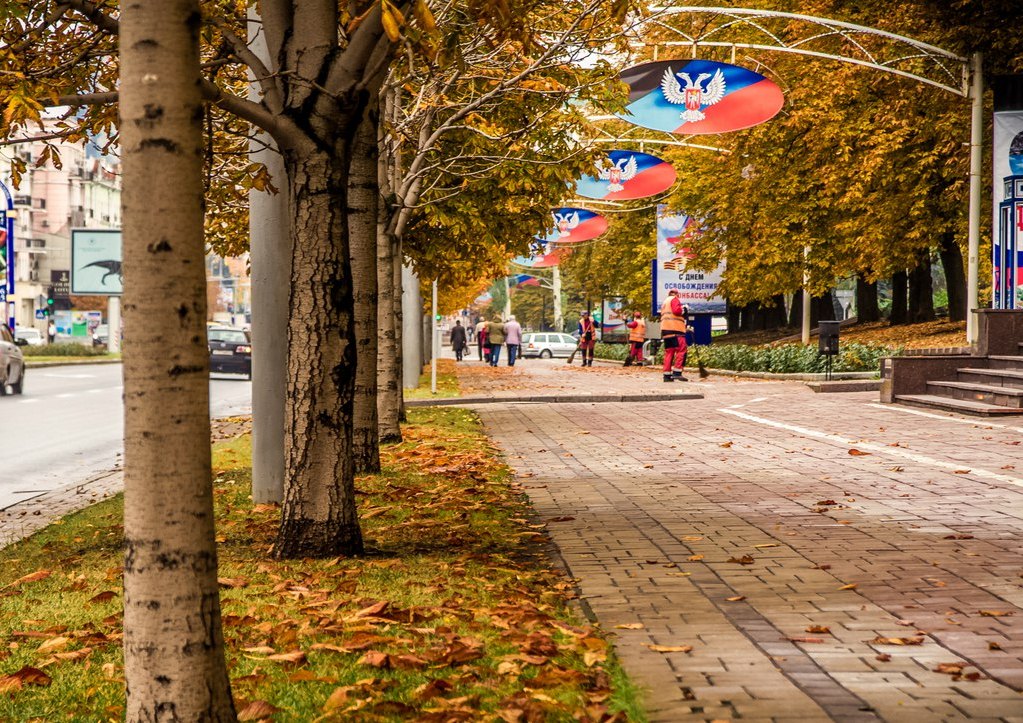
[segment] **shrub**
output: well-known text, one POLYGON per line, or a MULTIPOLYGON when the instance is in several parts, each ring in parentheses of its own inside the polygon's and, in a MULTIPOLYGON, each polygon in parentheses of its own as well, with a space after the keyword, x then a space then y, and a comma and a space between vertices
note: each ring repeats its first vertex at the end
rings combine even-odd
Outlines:
MULTIPOLYGON (((779 373, 824 373, 826 365, 826 357, 819 355, 816 347, 797 344, 783 344, 775 346, 715 345, 697 347, 694 353, 699 356, 707 367, 737 371, 749 371, 779 373)), ((832 371, 852 372, 878 371, 881 358, 900 353, 901 347, 849 342, 841 345, 839 354, 833 361, 832 371)))
MULTIPOLYGON (((825 373, 826 358, 818 353, 817 346, 804 346, 800 344, 783 344, 772 346, 726 345, 714 344, 690 349, 688 365, 695 366, 699 358, 707 367, 725 370, 780 373, 825 373)), ((878 372, 881 358, 898 354, 902 348, 873 344, 849 342, 841 344, 839 356, 833 360, 833 372, 878 372)), ((628 352, 628 345, 596 343, 595 356, 604 359, 624 361, 628 352)), ((659 362, 664 358, 661 350, 653 361, 659 362)))
POLYGON ((97 347, 90 344, 66 343, 53 343, 55 344, 22 347, 22 351, 25 357, 40 356, 88 357, 95 356, 104 356, 108 353, 105 346, 97 347))

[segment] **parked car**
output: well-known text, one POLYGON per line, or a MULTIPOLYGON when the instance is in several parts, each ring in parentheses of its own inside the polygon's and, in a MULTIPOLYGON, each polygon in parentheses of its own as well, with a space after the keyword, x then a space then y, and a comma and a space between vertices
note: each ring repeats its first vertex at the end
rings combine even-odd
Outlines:
POLYGON ((577 347, 577 341, 569 334, 553 332, 537 332, 524 334, 520 354, 524 357, 535 357, 546 358, 570 356, 577 347))
POLYGON ((38 329, 31 327, 15 327, 15 332, 14 336, 16 341, 20 339, 25 341, 28 346, 40 346, 45 344, 45 339, 43 335, 38 329))
POLYGON ((20 347, 28 344, 25 340, 16 340, 7 325, 0 325, 0 395, 6 395, 9 387, 14 394, 22 394, 24 387, 25 366, 23 354, 20 347))
POLYGON ((252 349, 249 333, 241 329, 214 326, 207 329, 210 354, 210 369, 214 372, 236 373, 246 375, 247 379, 252 379, 252 349))

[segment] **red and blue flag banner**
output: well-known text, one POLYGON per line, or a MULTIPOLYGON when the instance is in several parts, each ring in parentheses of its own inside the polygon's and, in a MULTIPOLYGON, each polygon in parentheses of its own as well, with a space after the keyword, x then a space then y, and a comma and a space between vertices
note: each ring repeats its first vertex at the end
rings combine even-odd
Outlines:
POLYGON ((596 175, 588 175, 581 178, 577 185, 577 193, 582 197, 601 200, 632 200, 658 195, 670 189, 677 177, 674 167, 669 163, 650 154, 625 150, 612 150, 607 153, 607 158, 598 164, 596 175))
POLYGON ((516 257, 511 260, 512 264, 528 268, 550 268, 558 265, 562 259, 566 257, 570 253, 569 249, 562 248, 552 249, 538 240, 536 240, 530 255, 516 257))
POLYGON ((528 286, 539 286, 540 284, 539 280, 534 276, 527 274, 516 274, 508 277, 510 283, 517 288, 520 288, 528 286))
POLYGON ((521 266, 529 268, 550 268, 558 265, 563 258, 567 254, 565 250, 557 250, 551 253, 539 256, 523 257, 517 257, 512 259, 512 263, 521 266))
POLYGON ((537 239, 541 242, 546 243, 569 244, 594 239, 600 236, 607 230, 608 224, 607 220, 601 215, 585 209, 564 207, 552 210, 553 222, 553 228, 547 230, 546 235, 537 239))
POLYGON ((769 120, 779 112, 784 102, 782 91, 774 82, 755 72, 741 67, 712 61, 681 59, 649 62, 626 69, 619 76, 630 87, 629 102, 621 118, 639 126, 681 135, 714 134, 744 129, 769 120))

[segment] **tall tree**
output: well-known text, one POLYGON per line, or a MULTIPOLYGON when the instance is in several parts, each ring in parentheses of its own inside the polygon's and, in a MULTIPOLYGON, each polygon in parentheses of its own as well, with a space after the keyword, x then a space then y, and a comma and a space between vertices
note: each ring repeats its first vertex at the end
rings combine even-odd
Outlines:
POLYGON ((182 720, 236 721, 226 667, 220 613, 211 480, 208 363, 205 323, 201 100, 197 0, 139 0, 126 6, 121 14, 120 105, 123 175, 124 318, 125 482, 124 642, 128 721, 182 720))

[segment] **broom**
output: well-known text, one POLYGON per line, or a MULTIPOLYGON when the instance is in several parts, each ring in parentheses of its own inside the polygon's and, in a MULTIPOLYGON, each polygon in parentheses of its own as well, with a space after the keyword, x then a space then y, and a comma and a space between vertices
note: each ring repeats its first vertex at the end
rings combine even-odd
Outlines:
POLYGON ((703 361, 697 350, 695 343, 693 349, 693 354, 698 366, 698 374, 701 379, 707 378, 709 374, 703 361))
POLYGON ((567 360, 567 364, 571 365, 573 363, 576 353, 580 350, 582 341, 581 337, 576 347, 567 360))

